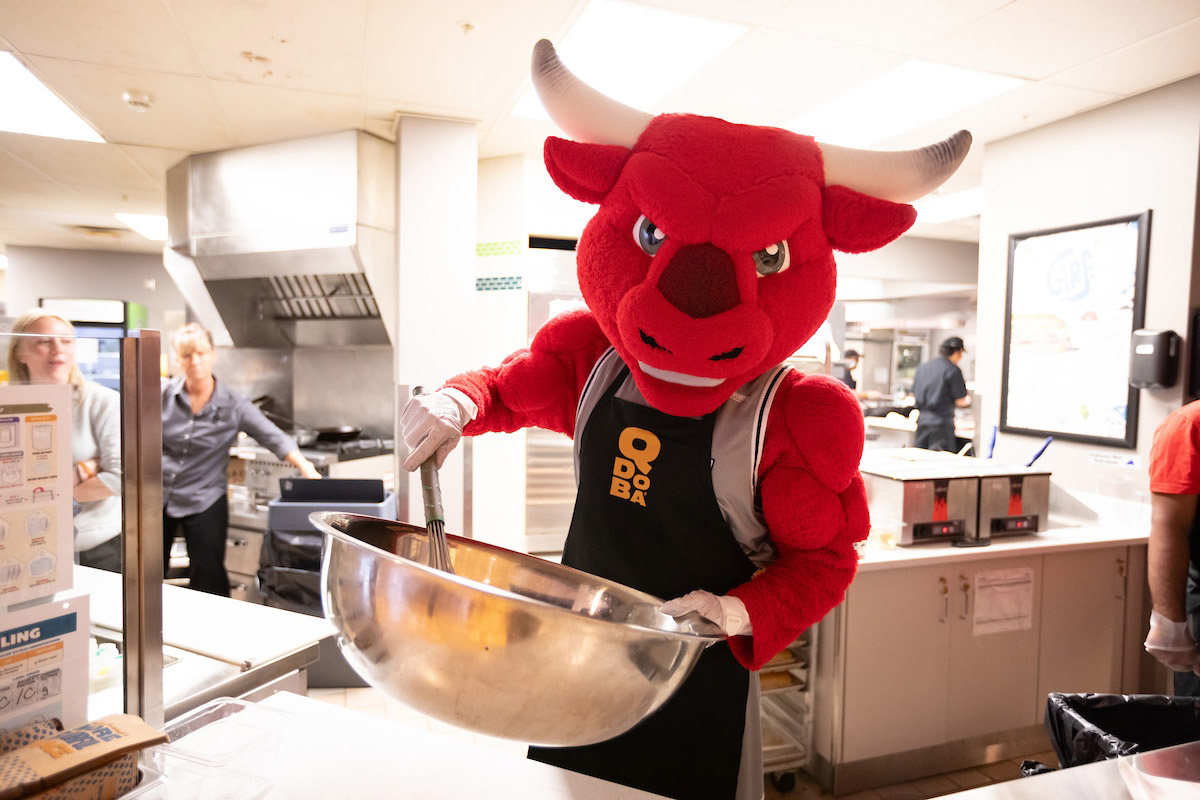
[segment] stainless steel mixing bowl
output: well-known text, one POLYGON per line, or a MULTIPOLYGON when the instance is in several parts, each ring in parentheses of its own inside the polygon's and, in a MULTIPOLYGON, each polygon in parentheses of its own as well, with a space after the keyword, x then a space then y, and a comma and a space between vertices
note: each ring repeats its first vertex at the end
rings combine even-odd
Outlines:
POLYGON ((559 564, 448 534, 454 575, 426 566, 428 539, 423 527, 361 515, 316 511, 309 519, 326 534, 322 566, 324 616, 336 627, 338 645, 357 673, 393 698, 436 719, 480 733, 543 745, 572 746, 599 742, 621 734, 661 706, 687 677, 704 647, 724 638, 716 626, 694 613, 678 620, 659 612, 660 599, 559 564))

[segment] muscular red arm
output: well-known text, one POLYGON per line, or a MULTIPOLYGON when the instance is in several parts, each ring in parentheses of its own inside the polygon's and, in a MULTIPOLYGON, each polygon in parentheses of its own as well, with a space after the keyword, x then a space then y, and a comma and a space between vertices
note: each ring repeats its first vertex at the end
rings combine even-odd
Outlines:
POLYGON ((867 537, 869 522, 865 491, 857 469, 863 445, 863 422, 857 401, 844 384, 824 376, 791 374, 772 408, 760 472, 760 487, 763 512, 778 559, 748 582, 730 592, 745 603, 753 628, 753 636, 735 637, 729 641, 736 658, 749 669, 758 669, 841 601, 858 567, 853 543, 867 537))

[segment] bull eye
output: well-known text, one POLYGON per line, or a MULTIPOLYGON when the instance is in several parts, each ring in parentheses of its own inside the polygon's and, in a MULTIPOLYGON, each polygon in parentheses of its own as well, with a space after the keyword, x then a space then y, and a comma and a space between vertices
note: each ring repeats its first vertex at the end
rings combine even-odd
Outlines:
POLYGON ((759 278, 780 273, 787 269, 790 264, 790 257, 787 241, 781 241, 768 247, 753 253, 753 259, 759 278))
POLYGON ((638 245, 647 255, 654 256, 666 240, 666 234, 644 215, 640 215, 633 228, 633 238, 638 245))

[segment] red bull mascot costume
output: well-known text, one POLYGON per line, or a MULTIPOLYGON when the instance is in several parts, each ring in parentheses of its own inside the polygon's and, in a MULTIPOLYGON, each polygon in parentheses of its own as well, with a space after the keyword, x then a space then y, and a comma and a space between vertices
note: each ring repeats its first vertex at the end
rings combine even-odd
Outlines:
POLYGON ((439 465, 461 436, 536 426, 574 436, 578 494, 562 562, 666 599, 665 614, 697 612, 719 624, 730 638, 707 650, 683 686, 663 707, 630 731, 607 742, 576 748, 530 748, 530 758, 674 798, 762 798, 763 792, 757 680, 753 673, 841 601, 857 567, 854 543, 866 537, 869 525, 865 490, 858 469, 864 439, 862 414, 853 393, 831 376, 803 374, 782 365, 824 322, 835 298, 834 250, 855 253, 880 248, 907 230, 917 215, 908 203, 940 186, 961 163, 971 142, 967 131, 913 152, 877 152, 830 146, 789 131, 685 114, 650 115, 615 102, 577 80, 544 39, 533 50, 533 79, 544 106, 570 140, 551 137, 545 142, 545 163, 556 185, 573 198, 600 206, 577 244, 578 279, 588 309, 555 317, 536 333, 531 345, 492 367, 456 376, 437 392, 411 401, 401 417, 409 470, 436 454, 439 465))

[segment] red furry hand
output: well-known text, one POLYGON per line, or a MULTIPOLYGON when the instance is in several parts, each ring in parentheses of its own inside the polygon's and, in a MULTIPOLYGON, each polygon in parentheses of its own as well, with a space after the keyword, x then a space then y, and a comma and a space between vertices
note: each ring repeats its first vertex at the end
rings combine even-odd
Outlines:
POLYGON ((752 633, 752 629, 748 614, 742 601, 736 597, 727 595, 718 596, 700 589, 670 601, 663 603, 660 609, 662 613, 675 617, 679 617, 694 611, 716 624, 727 636, 748 635, 752 633))

